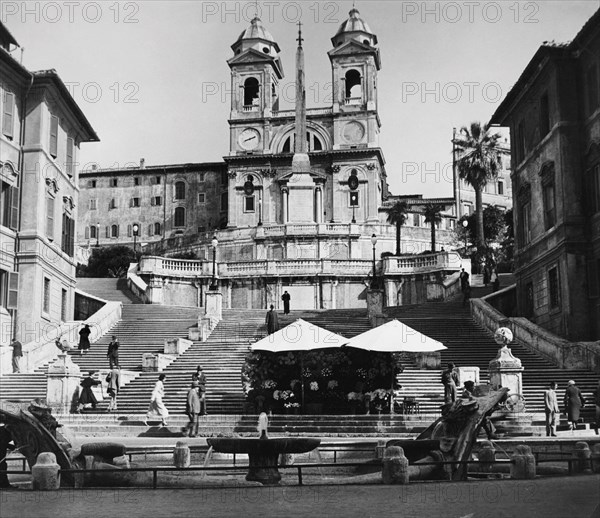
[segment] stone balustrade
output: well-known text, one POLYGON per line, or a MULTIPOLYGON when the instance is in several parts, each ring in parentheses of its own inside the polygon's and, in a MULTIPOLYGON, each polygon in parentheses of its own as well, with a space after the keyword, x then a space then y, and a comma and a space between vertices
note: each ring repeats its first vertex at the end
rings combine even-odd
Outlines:
POLYGON ((384 274, 400 274, 423 273, 444 270, 459 270, 462 265, 462 260, 459 254, 455 252, 443 252, 434 254, 394 257, 386 257, 384 261, 384 274))

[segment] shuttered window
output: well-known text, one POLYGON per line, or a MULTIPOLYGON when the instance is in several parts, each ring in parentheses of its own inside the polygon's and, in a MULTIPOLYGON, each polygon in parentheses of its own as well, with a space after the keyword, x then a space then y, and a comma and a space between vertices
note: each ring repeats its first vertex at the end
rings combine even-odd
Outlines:
POLYGON ((46 201, 46 234, 49 240, 54 240, 54 205, 55 199, 51 196, 47 194, 46 201))
POLYGON ((12 139, 14 135, 14 118, 15 96, 14 94, 10 92, 4 91, 3 100, 3 111, 2 128, 2 132, 7 138, 12 139))
POLYGON ((45 277, 44 276, 43 283, 43 312, 45 313, 49 313, 50 311, 50 279, 45 277))
POLYGON ((74 153, 74 140, 71 138, 67 138, 66 159, 66 171, 68 176, 72 177, 74 174, 74 159, 73 161, 74 153))
POLYGON ((58 126, 59 120, 57 116, 52 116, 51 118, 50 135, 50 139, 49 152, 52 157, 55 158, 57 157, 58 143, 58 126))

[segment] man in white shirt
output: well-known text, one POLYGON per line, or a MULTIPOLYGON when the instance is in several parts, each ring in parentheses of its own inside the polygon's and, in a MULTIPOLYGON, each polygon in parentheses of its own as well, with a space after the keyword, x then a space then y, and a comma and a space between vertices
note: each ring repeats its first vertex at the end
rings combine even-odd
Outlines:
POLYGON ((556 437, 556 424, 560 414, 556 393, 557 383, 553 381, 549 385, 549 389, 544 391, 544 401, 546 424, 546 436, 556 437))

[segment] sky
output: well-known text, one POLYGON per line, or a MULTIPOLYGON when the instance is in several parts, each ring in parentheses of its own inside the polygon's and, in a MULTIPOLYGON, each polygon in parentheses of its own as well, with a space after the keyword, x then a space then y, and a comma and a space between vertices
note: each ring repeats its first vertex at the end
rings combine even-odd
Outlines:
MULTIPOLYGON (((0 18, 23 48, 12 53, 30 70, 56 69, 100 137, 101 142, 83 144, 79 159, 82 168, 93 162, 106 169, 136 164, 144 157, 147 165, 220 161, 229 151, 230 71, 226 61, 234 55, 230 47, 255 15, 255 2, 150 0, 138 1, 86 0, 29 2, 1 0, 0 18)), ((379 111, 382 124, 380 142, 385 158, 390 189, 393 194, 422 194, 427 197, 451 196, 451 130, 474 121, 487 122, 543 41, 571 41, 589 17, 600 7, 600 0, 537 1, 442 1, 355 1, 356 8, 378 38, 382 64, 378 77, 379 111)), ((308 107, 330 106, 331 68, 327 53, 332 47, 330 39, 351 10, 353 1, 272 1, 258 1, 259 16, 280 46, 285 77, 281 85, 282 109, 292 108, 297 21, 303 22, 308 107)))

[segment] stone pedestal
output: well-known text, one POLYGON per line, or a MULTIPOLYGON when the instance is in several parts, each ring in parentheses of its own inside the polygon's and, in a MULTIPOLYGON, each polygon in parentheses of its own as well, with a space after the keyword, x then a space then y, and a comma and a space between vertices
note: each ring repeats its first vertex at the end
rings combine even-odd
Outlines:
POLYGON ((533 479, 536 475, 536 467, 535 458, 531 451, 530 447, 526 445, 518 445, 511 457, 511 467, 510 471, 512 479, 533 479))
POLYGON ((512 355, 511 350, 505 345, 499 349, 496 358, 489 362, 489 372, 490 382, 493 390, 497 390, 502 387, 509 388, 509 394, 522 394, 522 373, 524 369, 521 364, 520 360, 512 355))
POLYGON ((176 338, 171 340, 165 340, 164 345, 164 354, 171 354, 178 355, 184 353, 193 343, 189 340, 181 338, 176 338))
POLYGON ((482 441, 480 449, 478 453, 479 470, 485 472, 489 472, 493 470, 494 464, 496 457, 495 458, 496 451, 493 445, 490 441, 482 441))
POLYGON ((379 319, 383 316, 384 298, 384 290, 380 289, 367 289, 367 315, 371 323, 371 327, 376 327, 379 319))
POLYGON ((409 464, 408 460, 404 454, 403 448, 396 446, 390 446, 385 449, 382 465, 382 478, 384 484, 400 484, 404 485, 409 483, 409 464))
POLYGON ((191 462, 191 456, 190 449, 186 443, 182 441, 178 441, 174 450, 173 454, 174 466, 180 468, 186 468, 190 466, 191 462))
POLYGON ((219 321, 222 319, 222 295, 220 291, 207 291, 205 299, 205 316, 215 318, 219 321))
POLYGON ((80 387, 81 375, 79 366, 73 362, 71 358, 66 354, 59 354, 57 360, 48 368, 46 397, 47 403, 56 413, 68 413, 75 410, 80 392, 80 387))

